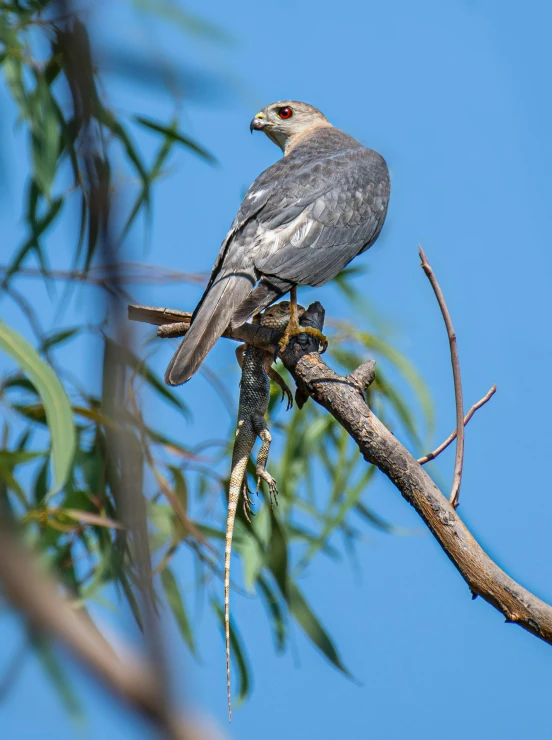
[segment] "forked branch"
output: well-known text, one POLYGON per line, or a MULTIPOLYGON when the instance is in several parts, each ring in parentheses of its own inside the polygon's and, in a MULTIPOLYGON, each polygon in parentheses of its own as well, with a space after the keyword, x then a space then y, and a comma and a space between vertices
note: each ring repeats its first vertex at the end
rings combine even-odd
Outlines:
MULTIPOLYGON (((417 460, 421 465, 433 460, 440 454, 453 442, 457 435, 457 431, 455 429, 444 442, 431 452, 417 460)), ((487 403, 496 392, 497 386, 493 385, 486 395, 475 404, 474 404, 466 415, 463 421, 464 428, 477 410, 487 403)))
POLYGON ((421 246, 419 246, 419 254, 422 261, 421 265, 431 284, 434 291, 442 313, 448 335, 450 350, 454 384, 456 412, 456 434, 457 438, 455 462, 451 492, 449 500, 455 509, 458 505, 462 474, 464 451, 464 418, 461 376, 456 337, 450 315, 441 289, 431 267, 421 246))

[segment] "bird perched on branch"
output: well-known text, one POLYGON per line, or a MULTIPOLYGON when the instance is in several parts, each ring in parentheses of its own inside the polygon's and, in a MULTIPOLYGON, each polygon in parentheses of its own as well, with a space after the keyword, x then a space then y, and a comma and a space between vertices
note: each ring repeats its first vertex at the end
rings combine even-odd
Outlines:
POLYGON ((189 380, 228 325, 238 326, 286 293, 291 292, 290 324, 285 337, 300 333, 296 310, 296 285, 321 286, 333 278, 355 257, 370 247, 379 235, 386 215, 390 190, 388 169, 383 158, 331 124, 319 110, 308 104, 296 101, 280 101, 267 106, 251 120, 250 129, 262 131, 283 150, 284 156, 260 175, 249 189, 221 247, 206 289, 193 315, 191 327, 172 359, 165 374, 165 381, 172 386, 189 380))

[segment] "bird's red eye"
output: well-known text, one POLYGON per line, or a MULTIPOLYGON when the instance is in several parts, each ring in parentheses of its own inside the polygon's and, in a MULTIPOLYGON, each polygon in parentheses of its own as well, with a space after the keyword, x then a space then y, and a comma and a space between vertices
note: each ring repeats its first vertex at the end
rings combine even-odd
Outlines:
POLYGON ((288 119, 292 117, 293 113, 292 109, 288 107, 283 107, 285 108, 281 108, 278 112, 279 117, 284 120, 288 119))

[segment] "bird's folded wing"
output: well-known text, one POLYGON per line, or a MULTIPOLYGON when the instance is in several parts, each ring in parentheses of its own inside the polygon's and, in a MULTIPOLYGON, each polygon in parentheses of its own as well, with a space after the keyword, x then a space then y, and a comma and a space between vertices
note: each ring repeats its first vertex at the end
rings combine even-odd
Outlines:
POLYGON ((389 178, 386 164, 378 154, 364 147, 335 129, 335 135, 343 137, 346 146, 321 153, 304 151, 279 160, 260 175, 249 189, 219 252, 207 289, 213 284, 223 267, 225 271, 237 271, 254 266, 258 273, 274 276, 296 284, 321 285, 331 279, 358 254, 368 248, 378 236, 385 218, 389 196, 389 178))
POLYGON ((254 248, 252 255, 256 269, 266 275, 273 275, 298 284, 321 285, 331 279, 358 254, 368 248, 376 240, 385 218, 389 196, 389 181, 385 162, 373 151, 361 148, 338 153, 315 164, 306 171, 301 172, 294 189, 288 186, 280 193, 275 193, 256 216, 258 222, 254 248))

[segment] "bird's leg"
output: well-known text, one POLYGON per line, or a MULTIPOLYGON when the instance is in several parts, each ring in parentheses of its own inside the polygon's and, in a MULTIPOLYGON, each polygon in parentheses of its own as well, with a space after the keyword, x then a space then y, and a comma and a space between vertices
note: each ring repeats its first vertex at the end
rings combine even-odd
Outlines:
POLYGON ((290 317, 288 327, 298 328, 299 326, 298 314, 297 305, 297 287, 295 284, 290 291, 290 317))
POLYGON ((326 336, 317 329, 310 327, 302 327, 299 323, 297 305, 297 286, 294 285, 290 290, 290 318, 285 331, 278 344, 279 348, 279 353, 283 353, 292 337, 305 333, 317 338, 322 346, 322 352, 326 351, 328 343, 326 336))

